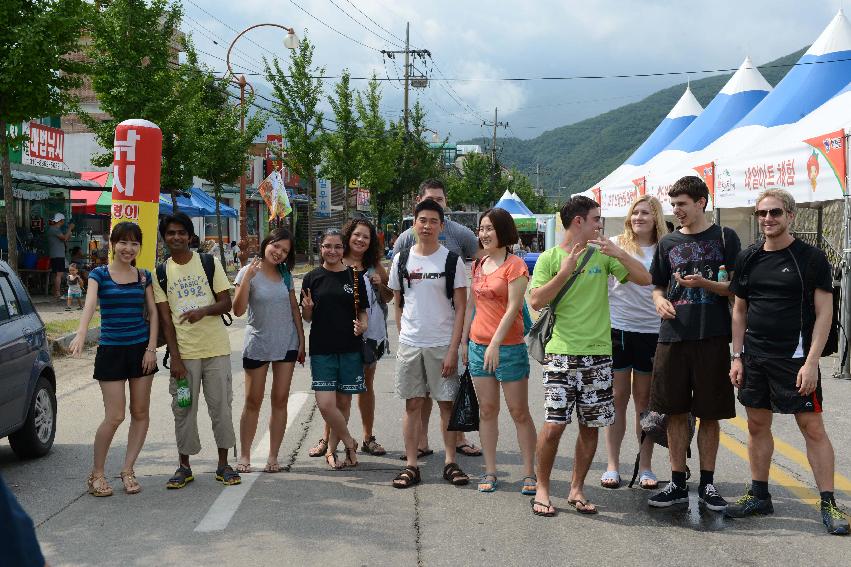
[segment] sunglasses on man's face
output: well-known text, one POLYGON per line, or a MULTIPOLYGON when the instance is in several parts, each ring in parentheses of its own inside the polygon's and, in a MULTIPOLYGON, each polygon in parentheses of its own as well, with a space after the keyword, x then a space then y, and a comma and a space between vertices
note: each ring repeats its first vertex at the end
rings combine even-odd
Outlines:
POLYGON ((770 216, 776 218, 780 217, 785 213, 784 209, 780 208, 771 208, 773 209, 759 210, 754 211, 754 215, 760 218, 765 218, 766 216, 770 216))

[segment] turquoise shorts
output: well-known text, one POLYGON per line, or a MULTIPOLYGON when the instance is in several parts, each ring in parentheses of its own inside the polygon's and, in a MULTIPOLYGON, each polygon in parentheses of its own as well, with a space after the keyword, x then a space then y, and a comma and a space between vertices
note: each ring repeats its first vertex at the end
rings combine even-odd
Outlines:
POLYGON ((483 367, 485 351, 488 345, 481 345, 469 340, 468 349, 468 367, 472 377, 494 377, 500 382, 509 382, 524 379, 528 377, 530 370, 528 351, 525 343, 514 345, 504 345, 499 347, 499 362, 494 375, 487 373, 483 367))
POLYGON ((335 391, 347 394, 359 394, 366 391, 363 368, 362 356, 360 352, 346 353, 311 355, 310 362, 312 377, 312 391, 335 391))

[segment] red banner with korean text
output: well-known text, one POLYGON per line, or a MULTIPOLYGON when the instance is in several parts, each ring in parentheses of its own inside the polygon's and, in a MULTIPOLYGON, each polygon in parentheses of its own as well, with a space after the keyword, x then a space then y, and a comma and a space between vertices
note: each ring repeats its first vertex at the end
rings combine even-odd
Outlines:
POLYGON ((598 205, 602 205, 602 200, 601 189, 600 187, 596 187, 592 189, 593 195, 593 199, 596 201, 598 205))
POLYGON ((805 140, 804 141, 815 149, 807 162, 807 174, 812 190, 816 191, 820 168, 819 155, 821 155, 832 170, 842 190, 843 195, 848 195, 846 174, 847 170, 845 146, 845 135, 844 128, 830 133, 805 140))
POLYGON ((116 128, 114 143, 113 181, 112 194, 112 227, 120 222, 129 221, 138 224, 143 233, 143 244, 136 263, 138 267, 153 270, 156 262, 157 224, 159 209, 161 163, 162 149, 162 132, 156 124, 143 119, 132 119, 121 122, 116 128))
POLYGON ((693 168, 698 175, 706 184, 708 188, 710 198, 710 202, 706 204, 708 209, 714 207, 715 199, 715 165, 713 161, 693 168))
POLYGON ((646 175, 637 179, 631 180, 635 188, 635 198, 642 196, 646 194, 646 175))

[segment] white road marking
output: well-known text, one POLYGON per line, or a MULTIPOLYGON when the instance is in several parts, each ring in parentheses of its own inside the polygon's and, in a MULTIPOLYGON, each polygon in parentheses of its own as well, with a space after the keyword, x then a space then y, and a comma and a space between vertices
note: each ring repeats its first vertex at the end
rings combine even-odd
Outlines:
MULTIPOLYGON (((260 474, 258 472, 242 475, 242 484, 234 486, 225 487, 203 518, 196 527, 194 531, 199 532, 207 532, 222 531, 226 529, 229 523, 260 474)), ((290 431, 292 425, 309 396, 308 392, 295 392, 290 395, 287 406, 287 419, 286 430, 290 431)), ((252 454, 258 454, 261 447, 268 448, 270 441, 268 428, 265 434, 259 442, 254 446, 252 454)))

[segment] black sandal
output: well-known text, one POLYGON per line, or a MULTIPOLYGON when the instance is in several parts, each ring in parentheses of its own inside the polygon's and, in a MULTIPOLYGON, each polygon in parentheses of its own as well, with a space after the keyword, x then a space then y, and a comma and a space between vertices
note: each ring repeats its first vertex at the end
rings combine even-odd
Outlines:
POLYGON ((420 483, 421 479, 419 467, 407 466, 394 478, 392 484, 394 488, 405 489, 420 483))
POLYGON ((185 487, 190 482, 194 481, 194 477, 191 468, 180 465, 177 469, 175 473, 167 482, 166 488, 171 489, 179 489, 185 487))
POLYGON ((455 486, 463 486, 469 484, 469 476, 464 473, 457 464, 453 462, 446 465, 443 471, 443 478, 455 486))
MULTIPOLYGON (((434 451, 430 449, 417 449, 417 458, 420 459, 434 454, 434 451)), ((399 458, 399 460, 406 461, 408 456, 404 452, 399 458)))

